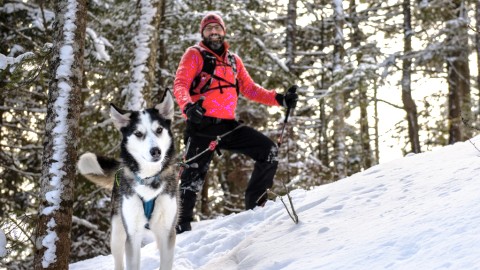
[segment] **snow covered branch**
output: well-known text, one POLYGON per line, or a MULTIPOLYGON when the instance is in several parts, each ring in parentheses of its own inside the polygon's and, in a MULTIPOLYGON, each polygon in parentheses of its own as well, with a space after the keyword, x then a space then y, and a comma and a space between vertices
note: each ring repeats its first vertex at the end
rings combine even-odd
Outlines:
POLYGON ((277 55, 270 52, 268 50, 265 45, 260 39, 256 38, 254 38, 255 43, 276 63, 281 68, 286 72, 288 73, 290 72, 289 68, 285 65, 285 63, 280 60, 277 55))

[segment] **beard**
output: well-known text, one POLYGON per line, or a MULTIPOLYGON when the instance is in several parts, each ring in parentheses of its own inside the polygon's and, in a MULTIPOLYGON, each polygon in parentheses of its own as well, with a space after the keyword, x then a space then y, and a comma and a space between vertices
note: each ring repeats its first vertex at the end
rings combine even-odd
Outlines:
POLYGON ((204 37, 203 41, 208 47, 214 50, 216 50, 220 49, 223 45, 225 36, 224 36, 217 34, 213 34, 207 37, 204 37))

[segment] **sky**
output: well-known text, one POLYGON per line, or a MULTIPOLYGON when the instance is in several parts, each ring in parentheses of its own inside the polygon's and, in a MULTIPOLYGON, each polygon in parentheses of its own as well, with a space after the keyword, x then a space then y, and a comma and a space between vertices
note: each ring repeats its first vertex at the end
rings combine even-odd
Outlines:
MULTIPOLYGON (((480 269, 480 144, 480 135, 470 140, 419 154, 411 155, 378 165, 344 179, 308 190, 295 189, 290 192, 299 220, 297 225, 291 220, 279 199, 269 201, 264 207, 218 218, 194 223, 192 231, 178 235, 173 270, 208 269, 236 270, 327 269, 480 269)), ((147 233, 142 251, 141 270, 159 269, 159 252, 147 233)), ((113 269, 113 257, 101 256, 71 264, 70 270, 113 269)))

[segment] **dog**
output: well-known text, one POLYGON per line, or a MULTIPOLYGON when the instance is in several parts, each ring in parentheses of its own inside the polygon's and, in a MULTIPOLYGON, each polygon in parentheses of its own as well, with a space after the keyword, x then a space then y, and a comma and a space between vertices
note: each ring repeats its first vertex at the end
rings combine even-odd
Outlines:
POLYGON ((111 118, 115 126, 122 133, 121 152, 121 161, 103 157, 87 152, 80 156, 77 166, 80 173, 93 183, 112 190, 111 239, 111 251, 113 255, 116 270, 124 269, 124 254, 126 259, 126 268, 130 270, 140 269, 140 253, 143 234, 148 229, 153 232, 160 254, 160 270, 171 269, 173 264, 174 250, 176 238, 175 226, 177 222, 178 210, 178 181, 173 161, 175 153, 173 136, 170 128, 174 113, 174 105, 172 95, 167 91, 162 101, 156 107, 140 111, 132 111, 122 110, 111 104, 110 110, 111 118))

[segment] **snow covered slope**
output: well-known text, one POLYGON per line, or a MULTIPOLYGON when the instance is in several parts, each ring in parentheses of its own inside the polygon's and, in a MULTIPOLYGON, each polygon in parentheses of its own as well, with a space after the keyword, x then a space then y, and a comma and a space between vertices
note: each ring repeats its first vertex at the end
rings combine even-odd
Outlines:
MULTIPOLYGON (((480 152, 472 144, 480 148, 480 135, 470 141, 441 148, 431 152, 414 155, 376 166, 345 179, 309 190, 293 190, 291 194, 300 220, 299 224, 294 224, 285 211, 280 200, 268 203, 265 207, 213 220, 195 223, 192 231, 178 236, 174 268, 178 270, 197 269, 247 270, 318 269, 480 269, 480 152)), ((102 256, 70 265, 71 270, 96 269, 114 269, 112 256, 102 256)), ((142 248, 142 269, 159 269, 159 258, 154 242, 142 248)))

